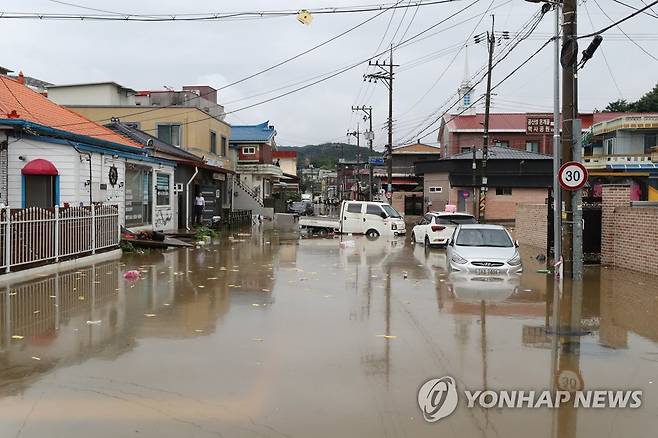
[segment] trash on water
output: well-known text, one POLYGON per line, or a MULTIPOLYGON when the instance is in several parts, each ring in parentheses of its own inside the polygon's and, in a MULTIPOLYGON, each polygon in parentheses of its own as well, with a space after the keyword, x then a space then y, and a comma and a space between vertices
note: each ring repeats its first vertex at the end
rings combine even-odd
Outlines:
POLYGON ((140 271, 136 270, 129 270, 124 273, 123 276, 125 280, 132 281, 139 279, 140 275, 140 271))
POLYGON ((17 340, 25 339, 24 338, 24 336, 20 335, 12 335, 11 338, 17 340))
POLYGON ((262 338, 252 338, 253 341, 259 342, 263 342, 265 340, 262 338))
POLYGON ((395 339, 398 337, 393 335, 378 334, 377 337, 381 337, 387 339, 395 339))
POLYGON ((101 324, 102 320, 87 320, 86 323, 88 325, 97 325, 101 324))
POLYGON ((252 303, 252 306, 257 307, 261 306, 260 305, 259 303, 252 303))
POLYGON ((146 317, 155 317, 156 315, 157 314, 148 313, 143 315, 146 317))
POLYGON ((31 359, 39 361, 41 361, 41 358, 40 357, 32 356, 31 359))

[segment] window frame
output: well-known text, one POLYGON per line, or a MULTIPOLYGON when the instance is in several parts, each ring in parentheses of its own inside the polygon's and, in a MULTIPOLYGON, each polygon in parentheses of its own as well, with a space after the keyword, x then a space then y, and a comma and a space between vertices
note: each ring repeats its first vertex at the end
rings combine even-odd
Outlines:
POLYGON ((176 122, 157 122, 156 125, 156 136, 159 140, 164 141, 176 147, 182 147, 182 140, 183 136, 182 134, 183 128, 182 123, 176 122), (173 138, 171 131, 172 126, 178 126, 178 139, 177 144, 172 141, 168 142, 159 137, 159 129, 162 127, 167 127, 169 130, 169 137, 171 141, 173 138))
POLYGON ((513 188, 511 187, 496 187, 496 196, 512 196, 513 194, 513 188), (506 192, 509 191, 509 193, 506 192))
POLYGON ((346 212, 348 213, 361 214, 362 210, 363 203, 359 202, 351 202, 347 204, 346 212), (351 206, 352 208, 354 206, 358 206, 358 211, 356 211, 350 210, 351 206))
POLYGON ((442 187, 440 186, 431 186, 429 187, 428 188, 428 192, 431 193, 442 193, 442 187))
POLYGON ((155 192, 155 207, 171 207, 172 201, 171 202, 172 182, 172 175, 169 173, 155 171, 155 187, 154 185, 155 192), (159 194, 159 176, 166 176, 168 181, 167 192, 167 204, 160 204, 160 196, 164 196, 159 194))
POLYGON ((383 213, 384 212, 382 208, 378 205, 374 204, 366 204, 366 210, 365 214, 368 215, 373 215, 379 217, 381 217, 381 213, 383 213), (374 209, 378 210, 379 211, 375 213, 369 211, 371 208, 374 209))
POLYGON ((244 155, 256 155, 256 147, 254 146, 244 146, 242 147, 241 148, 241 154, 244 155), (251 152, 248 152, 248 150, 251 150, 251 152))
POLYGON ((210 152, 214 154, 217 154, 217 133, 216 131, 211 129, 209 133, 210 152))
POLYGON ((225 157, 227 156, 227 152, 228 140, 226 136, 222 135, 220 137, 220 148, 221 156, 225 157))
POLYGON ((525 145, 525 149, 527 152, 538 153, 539 153, 539 150, 540 146, 539 141, 531 140, 526 140, 525 145), (536 150, 532 149, 528 149, 529 144, 530 145, 536 146, 536 150))

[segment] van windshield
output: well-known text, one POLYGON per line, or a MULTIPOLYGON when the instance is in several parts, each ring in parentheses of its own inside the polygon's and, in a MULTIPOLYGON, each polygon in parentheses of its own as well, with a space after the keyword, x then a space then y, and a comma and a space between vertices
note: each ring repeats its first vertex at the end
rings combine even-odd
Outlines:
POLYGON ((401 216, 394 208, 387 204, 385 204, 381 205, 382 208, 386 213, 389 217, 396 218, 400 218, 401 216))

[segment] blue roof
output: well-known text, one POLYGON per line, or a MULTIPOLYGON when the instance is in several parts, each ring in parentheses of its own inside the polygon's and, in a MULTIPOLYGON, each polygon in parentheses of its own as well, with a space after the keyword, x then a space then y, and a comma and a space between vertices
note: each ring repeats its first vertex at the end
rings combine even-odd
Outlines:
POLYGON ((233 142, 263 142, 262 143, 270 141, 276 134, 275 128, 269 125, 269 120, 257 125, 231 125, 231 136, 230 141, 233 142))
POLYGON ((658 163, 653 163, 648 162, 644 163, 635 163, 623 164, 619 163, 609 164, 607 166, 608 169, 617 170, 641 170, 658 171, 658 163))

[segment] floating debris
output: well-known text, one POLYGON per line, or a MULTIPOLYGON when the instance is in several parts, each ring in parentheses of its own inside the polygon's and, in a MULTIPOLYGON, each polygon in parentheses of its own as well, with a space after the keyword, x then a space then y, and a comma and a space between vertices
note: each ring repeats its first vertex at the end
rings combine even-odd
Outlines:
POLYGON ((85 297, 83 296, 78 296, 78 300, 85 300, 85 297))
POLYGON ((205 285, 198 285, 199 288, 205 288, 205 285))
POLYGON ((387 339, 395 339, 398 337, 393 335, 378 334, 377 337, 381 337, 387 339))
POLYGON ((253 341, 259 342, 263 342, 265 340, 262 338, 252 338, 253 341))
POLYGON ((101 324, 102 320, 87 320, 86 323, 88 325, 97 325, 101 324))
POLYGON ((33 356, 30 358, 37 361, 41 361, 41 358, 39 357, 33 356))
POLYGON ((260 304, 258 303, 252 303, 252 306, 256 307, 260 307, 260 304))
POLYGON ((155 317, 156 315, 157 314, 148 313, 143 315, 146 317, 155 317))
POLYGON ((129 270, 124 273, 123 276, 125 280, 132 281, 139 279, 140 275, 140 272, 137 270, 129 270))
POLYGON ((13 335, 12 334, 11 339, 20 340, 24 339, 24 336, 20 335, 13 335))

